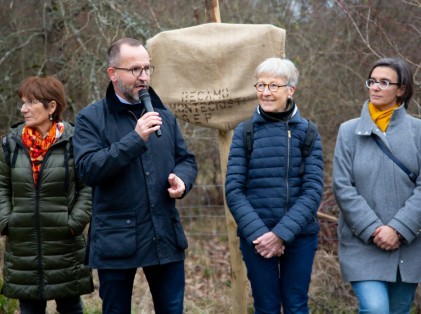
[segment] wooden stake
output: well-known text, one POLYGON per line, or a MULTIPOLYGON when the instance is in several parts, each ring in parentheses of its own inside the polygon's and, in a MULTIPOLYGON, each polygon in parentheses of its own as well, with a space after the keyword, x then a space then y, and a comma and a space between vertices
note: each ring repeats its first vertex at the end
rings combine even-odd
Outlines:
POLYGON ((205 0, 205 7, 206 17, 208 22, 212 22, 221 23, 221 20, 219 6, 219 1, 217 0, 205 0))
MULTIPOLYGON (((236 232, 237 226, 227 206, 225 196, 225 181, 228 156, 233 134, 233 130, 227 131, 219 130, 219 141, 220 158, 222 182, 224 197, 224 204, 230 253, 231 276, 232 286, 232 314, 247 314, 247 301, 248 295, 246 270, 239 247, 239 239, 236 232)), ((205 9, 207 18, 207 22, 212 22, 221 23, 219 4, 218 0, 205 0, 205 9)))

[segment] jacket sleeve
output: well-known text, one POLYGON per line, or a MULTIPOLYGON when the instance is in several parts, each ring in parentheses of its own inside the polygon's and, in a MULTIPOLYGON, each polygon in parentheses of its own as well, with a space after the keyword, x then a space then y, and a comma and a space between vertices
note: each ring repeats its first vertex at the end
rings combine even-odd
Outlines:
POLYGON ((304 171, 301 182, 300 194, 294 203, 282 217, 272 230, 278 237, 282 238, 285 242, 289 243, 293 241, 297 235, 301 233, 304 228, 312 222, 317 221, 317 212, 321 202, 323 194, 323 163, 321 139, 318 133, 311 151, 304 161, 304 171))
POLYGON ((391 227, 401 234, 404 238, 406 243, 409 244, 420 237, 421 233, 421 170, 416 181, 416 185, 410 198, 406 200, 404 206, 399 209, 396 214, 391 221, 386 224, 391 227))
POLYGON ((10 215, 12 211, 11 192, 11 173, 9 165, 6 163, 4 154, 1 148, 0 157, 0 234, 4 236, 7 232, 7 227, 10 215))
POLYGON ((76 118, 73 140, 75 159, 76 171, 79 177, 89 186, 99 185, 103 182, 117 174, 125 166, 129 164, 140 155, 147 150, 147 147, 141 138, 134 130, 130 132, 118 141, 111 143, 109 147, 105 147, 101 138, 102 131, 98 121, 97 113, 89 111, 86 114, 82 111, 76 118))
POLYGON ((269 230, 251 205, 247 198, 247 187, 248 167, 246 157, 246 150, 243 139, 243 122, 235 130, 229 154, 227 169, 225 188, 226 198, 227 204, 238 226, 239 231, 242 237, 244 237, 249 244, 253 246, 252 242, 260 236, 270 231, 269 230))
POLYGON ((69 214, 69 225, 75 233, 76 235, 81 234, 84 230, 86 226, 91 220, 92 208, 92 192, 91 188, 86 185, 75 175, 76 199, 74 205, 72 209, 69 214))
POLYGON ((364 243, 369 243, 372 234, 376 229, 383 224, 373 209, 369 206, 367 202, 358 192, 355 186, 353 171, 353 161, 354 155, 352 149, 355 146, 351 143, 351 139, 354 134, 352 128, 349 127, 349 124, 342 124, 339 130, 334 154, 333 169, 333 191, 342 215, 344 219, 355 236, 359 237, 364 243))
MULTIPOLYGON (((400 233, 404 238, 406 243, 409 244, 421 236, 421 165, 421 143, 419 130, 421 124, 419 119, 411 117, 410 121, 415 122, 413 125, 408 121, 406 125, 416 132, 412 138, 413 139, 407 138, 407 142, 414 141, 414 150, 411 154, 409 150, 405 149, 405 154, 409 154, 413 156, 417 156, 418 163, 417 164, 418 168, 417 172, 418 175, 414 186, 408 179, 408 176, 405 176, 405 180, 398 184, 406 190, 413 191, 406 200, 403 205, 396 213, 392 220, 386 224, 400 233)), ((396 150, 402 149, 398 140, 398 147, 394 149, 396 150)), ((409 164, 409 160, 408 162, 403 159, 400 160, 405 164, 409 164)), ((404 136, 400 137, 404 139, 404 136)))
POLYGON ((188 149, 185 141, 182 135, 177 122, 175 121, 174 125, 175 151, 175 166, 172 172, 177 175, 184 182, 186 190, 183 195, 183 198, 192 188, 194 183, 197 176, 198 170, 196 162, 195 157, 188 149))

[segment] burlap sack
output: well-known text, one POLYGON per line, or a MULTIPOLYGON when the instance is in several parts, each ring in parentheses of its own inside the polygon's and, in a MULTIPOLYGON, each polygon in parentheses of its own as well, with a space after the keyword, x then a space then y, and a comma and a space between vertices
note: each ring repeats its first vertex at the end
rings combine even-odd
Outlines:
POLYGON ((240 122, 251 116, 257 104, 256 90, 253 86, 256 81, 254 74, 257 65, 269 57, 285 57, 285 30, 269 25, 243 25, 219 23, 211 23, 182 29, 162 32, 147 41, 147 48, 151 57, 151 64, 156 67, 151 79, 151 85, 157 92, 166 105, 173 111, 177 118, 195 124, 222 130, 231 130, 240 122))

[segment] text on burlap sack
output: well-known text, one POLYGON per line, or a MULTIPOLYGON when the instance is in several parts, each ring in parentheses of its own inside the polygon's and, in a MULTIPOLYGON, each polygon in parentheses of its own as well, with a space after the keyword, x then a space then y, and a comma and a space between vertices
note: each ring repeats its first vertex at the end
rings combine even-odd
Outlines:
POLYGON ((230 93, 228 88, 223 88, 225 89, 213 90, 185 91, 181 92, 180 102, 176 103, 169 103, 167 104, 179 119, 192 123, 202 125, 206 125, 217 116, 226 115, 235 115, 235 112, 246 104, 246 99, 245 97, 234 99, 230 98, 230 93))

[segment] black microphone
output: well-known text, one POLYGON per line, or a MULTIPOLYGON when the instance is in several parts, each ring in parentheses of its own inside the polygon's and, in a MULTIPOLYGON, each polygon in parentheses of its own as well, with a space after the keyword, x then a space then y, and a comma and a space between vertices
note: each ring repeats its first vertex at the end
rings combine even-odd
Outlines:
MULTIPOLYGON (((154 112, 153 106, 152 105, 150 96, 147 90, 148 89, 140 89, 138 92, 139 98, 142 103, 143 104, 146 111, 149 112, 154 112)), ((158 138, 159 137, 163 134, 162 133, 160 129, 159 129, 155 132, 158 138)))

